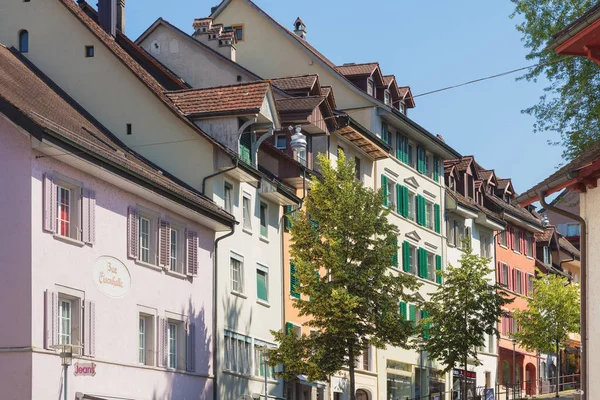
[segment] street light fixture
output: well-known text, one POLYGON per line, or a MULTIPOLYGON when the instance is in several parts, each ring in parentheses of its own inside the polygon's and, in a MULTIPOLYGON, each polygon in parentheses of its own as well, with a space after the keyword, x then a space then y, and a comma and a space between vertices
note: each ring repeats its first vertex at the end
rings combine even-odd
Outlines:
POLYGON ((516 394, 516 339, 512 338, 513 348, 513 383, 513 399, 515 398, 516 394))
POLYGON ((264 346, 262 350, 264 367, 264 380, 265 400, 269 399, 268 398, 268 364, 270 357, 270 352, 268 347, 264 346))
POLYGON ((82 346, 78 345, 68 344, 61 344, 57 345, 51 345, 50 347, 55 350, 59 351, 59 355, 61 359, 61 364, 63 367, 63 396, 64 400, 67 400, 67 380, 68 368, 73 364, 73 358, 79 356, 82 346))

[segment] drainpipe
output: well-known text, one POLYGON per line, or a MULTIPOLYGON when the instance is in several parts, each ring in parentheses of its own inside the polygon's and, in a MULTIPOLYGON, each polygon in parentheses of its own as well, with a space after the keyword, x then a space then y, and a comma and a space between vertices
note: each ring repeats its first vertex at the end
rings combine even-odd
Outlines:
POLYGON ((587 314, 587 226, 585 219, 580 216, 556 207, 547 203, 545 199, 546 193, 542 191, 538 192, 541 205, 546 209, 557 213, 571 219, 578 221, 580 225, 581 234, 580 239, 580 250, 581 258, 580 262, 581 276, 581 330, 582 342, 581 357, 580 380, 580 386, 583 393, 581 400, 588 400, 587 358, 588 352, 587 314))
POLYGON ((233 166, 223 170, 217 172, 207 176, 204 179, 203 177, 201 194, 205 196, 205 188, 207 180, 214 177, 225 173, 235 169, 237 168, 239 163, 239 159, 236 157, 237 158, 233 159, 232 158, 233 166))
POLYGON ((230 232, 218 238, 214 242, 213 281, 213 356, 213 399, 215 400, 219 399, 217 380, 218 370, 219 366, 218 365, 219 358, 218 345, 217 319, 218 315, 217 313, 218 303, 218 243, 222 240, 233 235, 235 231, 235 225, 232 225, 230 232))

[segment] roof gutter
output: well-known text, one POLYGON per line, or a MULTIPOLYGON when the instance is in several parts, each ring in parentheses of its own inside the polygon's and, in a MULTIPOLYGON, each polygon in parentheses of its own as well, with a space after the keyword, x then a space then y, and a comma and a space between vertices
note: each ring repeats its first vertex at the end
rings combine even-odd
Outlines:
POLYGON ((572 184, 578 176, 578 172, 566 172, 565 174, 561 175, 551 182, 539 185, 517 197, 517 202, 524 206, 529 205, 536 201, 541 200, 539 194, 542 191, 546 196, 559 191, 572 184))
POLYGON ((548 49, 555 49, 565 42, 569 39, 573 37, 583 30, 589 26, 594 22, 600 18, 600 7, 597 5, 595 5, 596 10, 593 11, 586 16, 585 15, 581 18, 575 21, 561 31, 552 36, 553 40, 548 47, 548 49))
POLYGON ((561 215, 574 220, 580 223, 581 230, 580 253, 581 287, 581 333, 582 344, 581 351, 581 378, 582 400, 589 400, 588 393, 588 368, 587 364, 588 354, 587 312, 587 257, 587 227, 586 220, 580 216, 559 208, 547 203, 545 199, 547 195, 543 190, 539 190, 538 193, 539 200, 542 206, 547 209, 561 215))

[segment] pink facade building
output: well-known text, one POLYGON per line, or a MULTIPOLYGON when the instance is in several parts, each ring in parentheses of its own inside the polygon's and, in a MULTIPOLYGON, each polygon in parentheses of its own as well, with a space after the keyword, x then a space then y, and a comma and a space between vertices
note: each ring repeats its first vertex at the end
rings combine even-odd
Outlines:
POLYGON ((82 354, 68 371, 67 398, 98 399, 212 399, 212 364, 213 256, 215 232, 230 231, 235 219, 210 201, 128 149, 77 105, 30 68, 20 55, 0 45, 0 180, 5 188, 0 193, 0 220, 5 225, 0 243, 2 277, 0 283, 1 316, 5 323, 0 331, 0 384, 3 399, 47 399, 62 396, 64 379, 60 358, 52 346, 60 344, 82 345, 82 354))

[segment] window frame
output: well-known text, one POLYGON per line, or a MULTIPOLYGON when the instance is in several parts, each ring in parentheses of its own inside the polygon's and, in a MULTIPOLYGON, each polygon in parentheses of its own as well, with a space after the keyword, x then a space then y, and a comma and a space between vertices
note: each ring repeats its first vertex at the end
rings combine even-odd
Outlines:
POLYGON ((510 278, 509 268, 508 264, 504 263, 501 263, 501 272, 503 279, 503 283, 500 284, 506 288, 510 287, 509 286, 509 282, 510 278))
POLYGON ((375 94, 374 82, 372 78, 368 78, 367 81, 367 94, 371 96, 374 96, 375 94))
POLYGON ((269 218, 269 208, 268 203, 264 201, 260 201, 259 206, 259 225, 260 227, 259 234, 261 238, 268 238, 269 218))
POLYGON ((287 135, 285 134, 277 134, 275 137, 275 147, 280 150, 286 150, 287 148, 287 135), (282 139, 283 137, 284 143, 283 147, 279 145, 279 140, 282 139))
POLYGON ((63 296, 59 296, 58 319, 59 319, 58 330, 59 344, 73 344, 74 340, 73 335, 73 322, 74 315, 73 313, 75 308, 72 300, 63 296), (63 314, 64 314, 63 305, 68 305, 69 316, 66 319, 63 314), (67 321, 68 331, 66 334, 64 331, 64 324, 65 320, 67 321), (68 340, 63 340, 65 338, 68 340))
POLYGON ((416 276, 418 275, 418 250, 417 246, 413 245, 409 242, 409 266, 410 270, 409 273, 416 276))
POLYGON ((409 189, 408 194, 408 219, 414 222, 416 222, 416 218, 417 212, 416 210, 417 206, 416 202, 417 194, 409 189))
POLYGON ((230 280, 229 278, 230 288, 232 293, 241 294, 243 295, 245 290, 244 277, 244 257, 241 255, 232 251, 230 253, 230 280), (237 280, 234 280, 234 274, 233 261, 238 262, 239 264, 239 269, 238 273, 239 277, 237 280))
POLYGON ((225 371, 244 376, 250 376, 252 373, 252 340, 250 337, 228 330, 224 330, 224 361, 223 368, 225 371))
POLYGON ((166 367, 169 369, 178 369, 179 353, 178 348, 180 344, 179 342, 180 328, 181 324, 178 320, 177 322, 169 319, 167 323, 167 363, 166 367), (173 335, 171 328, 173 327, 175 331, 173 335), (171 348, 173 344, 173 349, 171 348))
POLYGON ((243 230, 249 233, 252 233, 252 196, 244 191, 243 195, 242 210, 243 230))
POLYGON ((523 288, 523 276, 522 271, 516 268, 512 271, 514 271, 515 277, 515 285, 514 292, 521 295, 524 293, 523 288))
POLYGON ((154 366, 155 364, 154 348, 155 340, 154 340, 156 332, 155 327, 155 315, 147 313, 152 311, 144 307, 143 310, 138 312, 138 363, 141 365, 154 366), (144 363, 140 362, 140 350, 142 350, 140 347, 140 341, 139 322, 144 319, 145 329, 145 336, 144 349, 144 363))
POLYGON ((396 181, 392 178, 386 174, 387 178, 387 200, 388 208, 389 208, 395 212, 396 210, 397 199, 396 198, 396 185, 397 185, 396 181))
POLYGON ((522 249, 521 248, 521 243, 522 233, 520 230, 516 230, 513 232, 514 238, 514 252, 521 254, 523 253, 522 249))
POLYGON ((140 213, 139 216, 139 260, 144 263, 152 264, 152 238, 153 234, 152 223, 152 219, 145 214, 140 213), (147 247, 143 247, 143 240, 145 234, 143 228, 144 224, 142 223, 146 220, 148 229, 146 236, 147 236, 147 247), (146 260, 144 256, 144 252, 148 253, 147 254, 146 260))
POLYGON ((390 91, 386 89, 384 92, 384 104, 389 105, 391 105, 391 96, 390 91))
POLYGON ((237 24, 231 26, 234 33, 234 37, 236 38, 236 42, 243 42, 245 39, 244 24, 237 24), (241 31, 241 39, 239 38, 238 37, 238 31, 241 31))
POLYGON ((256 288, 257 292, 256 294, 257 300, 258 302, 262 302, 268 304, 270 296, 269 295, 269 268, 261 263, 257 263, 256 270, 256 288), (260 273, 264 273, 266 299, 264 299, 260 298, 259 293, 259 287, 258 278, 260 274, 260 273))
POLYGON ((19 52, 23 54, 25 54, 29 52, 29 34, 28 30, 24 29, 21 29, 18 34, 19 52))
POLYGON ((85 48, 85 57, 88 58, 93 58, 95 55, 95 49, 93 45, 86 45, 85 48))
POLYGON ((226 211, 233 215, 233 185, 225 180, 224 185, 224 192, 223 196, 224 202, 224 207, 225 211, 226 211))
POLYGON ((83 241, 83 232, 82 228, 83 220, 83 188, 82 184, 69 180, 58 178, 56 180, 56 204, 53 205, 56 213, 56 235, 61 237, 68 238, 78 241, 83 241), (61 189, 69 193, 68 216, 68 234, 64 234, 61 229, 61 223, 65 221, 61 221, 61 189))
POLYGON ((425 200, 425 227, 428 229, 433 230, 434 228, 435 222, 434 207, 434 203, 426 199, 425 200))

